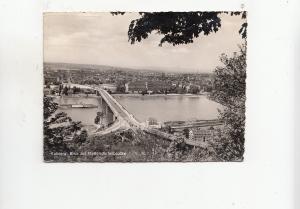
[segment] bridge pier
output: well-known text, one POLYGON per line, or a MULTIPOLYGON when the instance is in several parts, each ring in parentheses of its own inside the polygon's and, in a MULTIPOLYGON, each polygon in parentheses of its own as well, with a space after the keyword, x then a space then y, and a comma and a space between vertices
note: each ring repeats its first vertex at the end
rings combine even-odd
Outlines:
POLYGON ((140 126, 139 122, 128 113, 108 92, 100 88, 93 88, 98 91, 96 93, 98 97, 99 95, 99 102, 101 105, 103 114, 105 118, 105 124, 110 125, 118 119, 125 122, 123 123, 129 126, 135 126, 139 127, 140 126))
POLYGON ((108 111, 109 111, 108 105, 105 105, 105 114, 108 115, 108 111))
POLYGON ((100 95, 100 102, 102 108, 103 106, 103 99, 100 95))
POLYGON ((103 98, 101 98, 100 101, 102 109, 103 114, 104 114, 106 125, 108 125, 112 123, 117 119, 115 115, 103 98))

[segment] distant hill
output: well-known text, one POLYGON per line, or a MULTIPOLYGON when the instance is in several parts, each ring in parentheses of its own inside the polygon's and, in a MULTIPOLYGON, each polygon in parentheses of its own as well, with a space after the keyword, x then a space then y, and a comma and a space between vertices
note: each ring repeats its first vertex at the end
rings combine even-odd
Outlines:
MULTIPOLYGON (((66 63, 61 63, 45 62, 44 64, 44 68, 45 68, 49 67, 49 69, 56 70, 60 69, 75 70, 99 70, 103 71, 112 70, 118 70, 118 69, 122 70, 126 70, 126 68, 122 68, 109 66, 101 65, 84 64, 66 63)), ((128 70, 130 70, 129 68, 128 70)))
MULTIPOLYGON (((114 71, 143 72, 155 72, 176 73, 196 73, 195 70, 182 68, 179 68, 175 70, 172 68, 161 68, 155 67, 147 69, 140 68, 136 67, 132 68, 120 67, 103 65, 85 64, 65 63, 45 62, 44 63, 44 69, 49 70, 88 70, 109 71, 114 71)), ((212 74, 210 73, 199 73, 202 74, 212 74)))

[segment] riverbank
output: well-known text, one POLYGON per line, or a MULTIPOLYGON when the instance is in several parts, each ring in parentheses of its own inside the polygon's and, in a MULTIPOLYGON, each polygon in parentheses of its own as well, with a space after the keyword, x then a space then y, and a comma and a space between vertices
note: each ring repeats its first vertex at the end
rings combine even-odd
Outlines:
POLYGON ((56 98, 95 98, 100 97, 95 94, 87 94, 89 95, 85 94, 71 94, 67 95, 47 95, 47 97, 56 98))
POLYGON ((177 96, 194 97, 205 96, 209 95, 207 93, 197 94, 144 94, 144 95, 136 93, 122 94, 117 93, 115 94, 110 94, 113 96, 117 96, 124 97, 122 96, 135 97, 158 97, 173 96, 177 96))
MULTIPOLYGON (((210 94, 206 93, 196 94, 143 94, 145 95, 138 93, 111 93, 112 96, 121 97, 158 97, 175 96, 193 97, 195 97, 206 96, 210 94)), ((100 97, 95 94, 71 94, 69 95, 48 95, 48 97, 57 98, 95 98, 100 97)))

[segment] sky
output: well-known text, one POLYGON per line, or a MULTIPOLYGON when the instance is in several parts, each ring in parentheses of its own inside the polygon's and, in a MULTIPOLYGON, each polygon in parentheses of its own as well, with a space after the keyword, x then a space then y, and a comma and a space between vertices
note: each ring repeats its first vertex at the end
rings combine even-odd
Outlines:
POLYGON ((127 13, 123 15, 112 16, 109 12, 101 12, 97 13, 44 13, 44 62, 58 62, 84 64, 94 64, 133 68, 154 69, 162 69, 172 72, 184 70, 192 72, 212 72, 214 68, 222 64, 219 59, 220 55, 224 53, 231 55, 233 52, 238 51, 238 45, 244 43, 238 32, 244 20, 239 16, 232 16, 224 14, 221 17, 221 29, 216 33, 194 39, 194 43, 174 46, 165 42, 162 47, 158 47, 161 36, 153 33, 146 39, 132 45, 128 41, 128 28, 131 21, 139 17, 138 13, 127 13))

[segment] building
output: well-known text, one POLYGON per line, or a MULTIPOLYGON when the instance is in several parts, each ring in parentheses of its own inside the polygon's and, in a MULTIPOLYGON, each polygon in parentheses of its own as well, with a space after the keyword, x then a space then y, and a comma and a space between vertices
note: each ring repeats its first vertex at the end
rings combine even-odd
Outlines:
POLYGON ((153 118, 149 118, 146 122, 146 126, 150 128, 161 128, 161 123, 157 121, 157 120, 153 118))
POLYGON ((113 93, 115 93, 117 89, 117 88, 116 84, 101 84, 100 87, 106 90, 108 90, 112 92, 113 93))
POLYGON ((133 81, 135 82, 131 82, 127 84, 128 88, 127 86, 128 92, 135 93, 140 93, 144 91, 147 91, 147 86, 145 81, 133 81))
POLYGON ((171 88, 171 84, 169 84, 163 81, 148 81, 146 85, 147 85, 147 89, 148 91, 157 92, 164 92, 169 89, 171 88))
POLYGON ((47 84, 53 84, 58 82, 59 81, 58 77, 46 75, 44 77, 44 83, 47 84))
POLYGON ((220 136, 220 129, 209 128, 209 129, 198 128, 196 129, 190 129, 189 132, 189 139, 192 140, 198 141, 207 142, 214 139, 215 137, 220 136))

